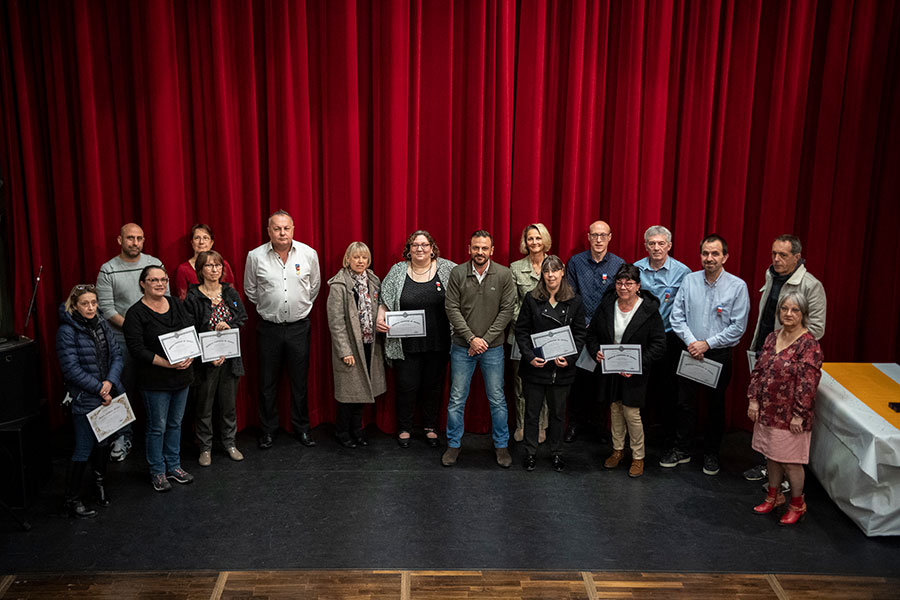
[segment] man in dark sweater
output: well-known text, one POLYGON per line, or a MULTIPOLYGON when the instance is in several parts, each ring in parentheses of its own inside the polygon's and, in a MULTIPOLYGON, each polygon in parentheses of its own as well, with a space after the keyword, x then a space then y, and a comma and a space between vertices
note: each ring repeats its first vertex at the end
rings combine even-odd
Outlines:
POLYGON ((504 391, 504 331, 513 316, 517 299, 514 281, 510 270, 489 260, 494 250, 492 236, 487 231, 479 230, 472 234, 469 247, 470 261, 457 266, 451 271, 445 298, 445 307, 453 332, 450 356, 451 378, 447 428, 448 448, 442 457, 443 466, 453 466, 457 460, 464 431, 464 415, 471 379, 476 365, 480 365, 490 406, 493 438, 497 462, 501 467, 508 468, 512 462, 508 449, 508 415, 504 391))

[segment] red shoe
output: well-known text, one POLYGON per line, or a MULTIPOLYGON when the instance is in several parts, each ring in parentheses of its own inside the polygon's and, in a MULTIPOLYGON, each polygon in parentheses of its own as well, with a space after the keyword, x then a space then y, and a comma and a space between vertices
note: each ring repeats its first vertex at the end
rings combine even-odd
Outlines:
POLYGON ((753 508, 754 512, 757 514, 768 514, 774 510, 774 508, 784 504, 786 500, 784 495, 780 492, 774 493, 772 491, 778 488, 769 488, 769 493, 763 502, 753 508))
POLYGON ((807 511, 807 506, 805 500, 800 507, 790 504, 787 510, 782 517, 779 522, 780 525, 793 525, 800 521, 803 518, 807 511))

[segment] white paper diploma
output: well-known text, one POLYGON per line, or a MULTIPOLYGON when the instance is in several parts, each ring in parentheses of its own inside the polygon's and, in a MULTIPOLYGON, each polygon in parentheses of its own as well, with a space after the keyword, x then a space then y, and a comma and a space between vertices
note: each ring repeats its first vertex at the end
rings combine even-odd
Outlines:
POLYGON ((194 326, 190 326, 181 330, 166 334, 160 335, 159 339, 168 360, 172 365, 183 361, 186 359, 201 356, 200 344, 197 332, 194 326))
POLYGON ((722 363, 706 359, 699 360, 692 358, 687 351, 682 351, 676 373, 678 375, 698 382, 713 388, 717 385, 722 368, 722 363))
POLYGON ((131 406, 126 394, 122 394, 112 400, 110 404, 106 406, 100 406, 85 415, 87 418, 96 437, 98 442, 102 441, 126 425, 135 421, 135 417, 131 406))
POLYGON ((585 345, 582 350, 576 362, 576 367, 590 372, 594 371, 597 365, 597 363, 593 357, 589 356, 587 348, 587 345, 585 345))
POLYGON ((599 350, 603 353, 604 358, 601 364, 602 373, 629 373, 638 375, 642 374, 642 350, 640 344, 620 344, 616 345, 601 345, 599 350))
POLYGON ((389 328, 387 335, 388 338, 420 337, 426 337, 426 332, 425 311, 421 309, 417 310, 399 311, 389 311, 385 313, 385 321, 389 328))
POLYGON ((535 356, 539 357, 547 361, 553 360, 558 357, 564 357, 573 355, 577 352, 570 326, 565 326, 530 335, 533 346, 535 356))
POLYGON ((213 362, 221 357, 228 358, 233 358, 241 356, 239 329, 233 328, 219 331, 204 332, 199 334, 202 362, 213 362))
POLYGON ((749 368, 751 373, 752 373, 755 367, 757 361, 757 357, 756 352, 751 350, 747 350, 747 355, 749 368))

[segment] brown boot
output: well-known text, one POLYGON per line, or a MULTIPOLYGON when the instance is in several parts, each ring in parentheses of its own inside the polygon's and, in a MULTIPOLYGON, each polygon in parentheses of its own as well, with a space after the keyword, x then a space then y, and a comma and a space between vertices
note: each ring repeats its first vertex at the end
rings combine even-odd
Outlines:
POLYGON ((460 452, 460 448, 448 447, 442 456, 442 465, 447 467, 456 465, 457 460, 460 452))
POLYGON ((628 473, 630 477, 634 478, 639 477, 643 474, 644 464, 644 459, 633 459, 633 460, 628 473))
POLYGON ((617 467, 620 463, 624 456, 624 450, 616 450, 614 449, 612 454, 608 457, 604 463, 604 467, 609 469, 613 469, 617 467))

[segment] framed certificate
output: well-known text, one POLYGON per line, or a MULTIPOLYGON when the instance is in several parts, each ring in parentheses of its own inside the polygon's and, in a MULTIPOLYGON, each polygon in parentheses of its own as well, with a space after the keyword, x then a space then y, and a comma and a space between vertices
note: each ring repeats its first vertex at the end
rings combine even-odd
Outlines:
POLYGON ((552 360, 558 357, 563 357, 577 354, 573 336, 569 326, 566 326, 530 335, 533 344, 535 357, 536 356, 547 361, 552 360))
POLYGON ((159 336, 159 340, 166 355, 167 360, 172 364, 178 363, 190 358, 201 356, 200 344, 197 332, 194 326, 190 326, 181 330, 159 336))
POLYGON ((710 387, 715 388, 718 382, 723 365, 721 363, 707 359, 698 360, 693 358, 687 351, 682 351, 676 373, 678 375, 710 387))
POLYGON ((424 337, 427 335, 425 317, 425 311, 421 309, 417 310, 399 311, 389 311, 385 313, 385 321, 389 328, 387 334, 387 338, 424 337))
POLYGON ((604 354, 604 359, 601 364, 602 373, 629 373, 638 375, 642 374, 642 347, 638 344, 620 344, 616 345, 600 345, 600 351, 604 354))
POLYGON ((100 406, 86 414, 89 423, 99 443, 126 425, 135 421, 135 417, 131 405, 125 393, 113 399, 108 406, 100 406))
POLYGON ((202 363, 211 362, 216 360, 221 357, 228 358, 241 357, 240 340, 240 330, 236 328, 225 329, 225 330, 205 332, 199 334, 202 363))
POLYGON ((757 361, 757 357, 756 352, 751 350, 747 350, 747 355, 749 368, 751 373, 752 373, 755 367, 757 361))

